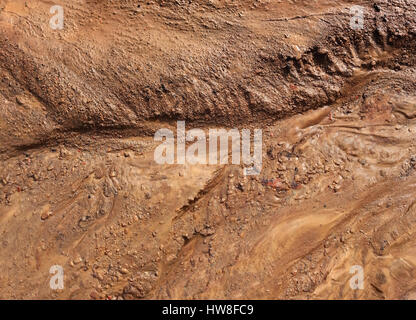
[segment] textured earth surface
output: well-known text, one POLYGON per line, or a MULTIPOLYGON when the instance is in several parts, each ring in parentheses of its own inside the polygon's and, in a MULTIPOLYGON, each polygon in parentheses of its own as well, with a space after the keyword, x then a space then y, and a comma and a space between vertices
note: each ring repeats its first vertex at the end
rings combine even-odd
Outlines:
POLYGON ((155 1, 109 0, 36 1, 0 0, 0 299, 26 299, 416 299, 416 3, 412 0, 337 1, 323 0, 159 0, 155 1), (188 128, 261 128, 263 132, 263 168, 259 176, 245 176, 241 165, 158 165, 154 160, 154 133, 161 128, 176 128, 176 120, 185 120, 188 128), (49 27, 50 7, 56 4, 64 6, 65 20, 63 31, 49 27), (49 270, 54 264, 64 267, 65 289, 51 291, 49 270), (354 31, 350 26, 352 5, 365 7, 364 29, 354 31), (354 290, 350 287, 351 267, 358 265, 364 269, 364 289, 354 290))

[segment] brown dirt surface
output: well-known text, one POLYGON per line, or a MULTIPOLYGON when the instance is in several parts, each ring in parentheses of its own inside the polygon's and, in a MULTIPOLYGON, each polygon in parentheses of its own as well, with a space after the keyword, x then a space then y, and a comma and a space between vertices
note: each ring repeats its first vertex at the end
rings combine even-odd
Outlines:
POLYGON ((0 299, 416 299, 416 291, 416 35, 416 3, 412 0, 279 0, 101 0, 46 1, 0 0, 0 299), (263 168, 259 176, 245 176, 240 165, 158 165, 154 160, 154 133, 161 128, 176 130, 176 120, 185 120, 188 128, 261 128, 263 132, 263 168), (50 7, 59 3, 66 9, 64 30, 53 30, 49 25, 50 7), (65 288, 57 291, 49 287, 51 265, 62 265, 65 272, 65 288), (350 7, 354 5, 365 7, 364 29, 350 29, 350 7), (363 290, 352 290, 350 268, 355 265, 363 266, 365 284, 363 290))

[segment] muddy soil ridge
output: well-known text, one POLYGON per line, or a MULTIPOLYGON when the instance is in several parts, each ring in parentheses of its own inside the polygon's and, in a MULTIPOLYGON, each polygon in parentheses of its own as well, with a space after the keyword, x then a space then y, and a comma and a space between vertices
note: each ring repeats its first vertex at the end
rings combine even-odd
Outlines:
POLYGON ((416 292, 416 254, 414 250, 416 161, 415 139, 416 125, 415 65, 416 5, 413 1, 318 1, 214 0, 172 1, 74 1, 63 3, 65 22, 62 31, 49 28, 51 1, 0 0, 0 270, 0 298, 83 299, 199 298, 242 299, 248 298, 311 299, 414 299, 416 292), (263 128, 263 168, 260 176, 244 176, 241 165, 157 165, 153 158, 155 130, 174 127, 177 120, 185 120, 189 127, 263 128), (65 271, 65 288, 51 291, 49 269, 60 264, 65 271), (349 284, 351 267, 359 265, 364 269, 364 289, 354 291, 349 284), (354 30, 350 26, 352 5, 365 8, 364 29, 354 30))
POLYGON ((75 2, 67 4, 64 29, 58 32, 48 27, 49 3, 41 1, 35 4, 22 1, 3 1, 0 60, 3 95, 32 128, 30 138, 12 131, 22 131, 18 126, 7 130, 6 136, 12 136, 15 145, 26 145, 46 142, 63 131, 81 132, 98 129, 125 129, 134 128, 140 131, 144 120, 171 121, 177 119, 201 124, 220 123, 230 127, 240 123, 279 119, 304 111, 331 104, 341 96, 341 91, 356 68, 371 69, 381 66, 392 69, 413 63, 412 57, 405 53, 414 51, 414 3, 403 1, 370 1, 364 2, 320 1, 313 5, 303 1, 292 2, 250 1, 203 1, 181 2, 169 1, 140 3, 136 1, 75 2), (349 8, 357 2, 365 6, 365 29, 353 31, 349 26, 351 17, 349 8), (26 98, 36 101, 39 107, 30 118, 18 110, 26 98), (394 51, 398 54, 392 59, 374 60, 372 52, 387 54, 394 51))

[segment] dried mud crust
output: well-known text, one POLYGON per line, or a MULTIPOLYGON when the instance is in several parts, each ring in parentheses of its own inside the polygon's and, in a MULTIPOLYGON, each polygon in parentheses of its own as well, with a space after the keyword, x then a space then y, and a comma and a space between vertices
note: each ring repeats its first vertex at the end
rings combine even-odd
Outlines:
POLYGON ((57 33, 48 27, 50 2, 0 1, 0 146, 2 162, 0 170, 0 298, 138 299, 143 298, 306 298, 414 298, 416 265, 414 204, 416 155, 414 134, 416 129, 415 59, 416 7, 412 1, 314 1, 244 1, 73 1, 65 6, 65 29, 57 33), (241 166, 160 166, 153 162, 153 133, 162 127, 173 128, 176 120, 187 120, 187 126, 263 128, 263 167, 260 177, 243 177, 241 166), (65 271, 65 289, 57 292, 48 288, 49 266, 62 265, 65 271), (357 4, 366 7, 364 30, 350 30, 350 6, 357 4), (349 286, 350 266, 362 265, 365 272, 365 290, 353 291, 349 286))
POLYGON ((415 4, 405 1, 363 2, 366 8, 365 29, 356 32, 349 27, 351 2, 319 1, 315 7, 304 2, 286 2, 248 1, 235 4, 225 1, 178 3, 167 1, 160 3, 150 1, 137 6, 137 1, 75 2, 67 5, 65 29, 59 33, 47 27, 49 3, 34 4, 23 1, 3 2, 2 32, 0 36, 0 63, 2 95, 6 104, 12 104, 5 110, 7 127, 2 133, 13 138, 8 144, 16 146, 54 142, 61 132, 135 128, 140 133, 143 120, 171 121, 179 118, 200 124, 218 124, 231 126, 242 123, 280 119, 300 112, 330 104, 340 97, 342 89, 356 68, 368 69, 387 68, 394 70, 401 66, 414 64, 413 52, 415 47, 415 4), (32 101, 39 106, 30 108, 30 114, 21 108, 32 101), (10 125, 18 115, 21 125, 10 125))

